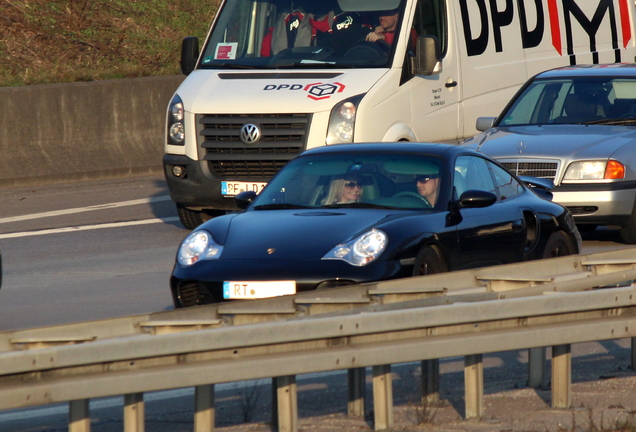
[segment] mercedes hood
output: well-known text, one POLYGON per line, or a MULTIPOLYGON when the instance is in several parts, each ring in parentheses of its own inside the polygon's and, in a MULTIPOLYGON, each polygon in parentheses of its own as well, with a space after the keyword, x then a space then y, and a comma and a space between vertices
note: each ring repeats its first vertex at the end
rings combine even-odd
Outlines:
POLYGON ((495 127, 464 142, 464 145, 474 148, 496 159, 508 158, 535 157, 577 160, 603 158, 610 158, 626 145, 636 144, 636 128, 621 126, 591 125, 541 125, 533 126, 495 127))

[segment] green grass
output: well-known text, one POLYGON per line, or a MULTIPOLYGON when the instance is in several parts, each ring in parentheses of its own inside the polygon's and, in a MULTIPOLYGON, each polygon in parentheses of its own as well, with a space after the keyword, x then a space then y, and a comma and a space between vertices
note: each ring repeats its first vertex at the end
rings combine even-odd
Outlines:
POLYGON ((179 61, 181 40, 187 36, 204 37, 217 9, 218 0, 1 0, 0 5, 0 87, 50 83, 58 83, 179 74, 179 61))

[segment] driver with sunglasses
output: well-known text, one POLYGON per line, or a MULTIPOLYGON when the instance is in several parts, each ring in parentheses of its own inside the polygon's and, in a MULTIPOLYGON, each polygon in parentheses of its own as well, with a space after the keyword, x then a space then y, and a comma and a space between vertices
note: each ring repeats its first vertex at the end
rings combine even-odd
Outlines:
POLYGON ((416 176, 416 185, 418 193, 428 201, 433 208, 436 202, 438 192, 439 184, 439 174, 430 174, 426 175, 416 176))

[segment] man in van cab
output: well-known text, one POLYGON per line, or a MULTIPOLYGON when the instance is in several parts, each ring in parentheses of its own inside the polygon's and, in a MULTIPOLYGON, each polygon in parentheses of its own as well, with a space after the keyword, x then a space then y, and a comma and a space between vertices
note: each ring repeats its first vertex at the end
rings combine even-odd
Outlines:
MULTIPOLYGON (((398 10, 388 10, 380 13, 379 20, 380 25, 376 27, 374 31, 368 34, 366 37, 366 42, 373 42, 384 41, 390 46, 392 46, 395 39, 395 35, 399 22, 399 15, 398 10)), ((411 28, 410 38, 408 47, 412 50, 416 45, 418 35, 415 29, 411 28)))
POLYGON ((380 25, 376 27, 374 31, 370 33, 366 36, 366 41, 371 42, 376 42, 383 39, 387 44, 392 45, 394 40, 399 18, 399 15, 397 10, 382 11, 379 17, 380 25))

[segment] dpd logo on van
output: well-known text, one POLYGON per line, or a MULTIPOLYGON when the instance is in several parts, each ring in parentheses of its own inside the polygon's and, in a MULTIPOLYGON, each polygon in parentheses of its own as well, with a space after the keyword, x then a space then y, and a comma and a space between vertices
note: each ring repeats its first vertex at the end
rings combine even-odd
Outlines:
POLYGON ((304 90, 308 92, 308 97, 315 100, 319 100, 326 99, 332 96, 333 94, 341 92, 345 89, 345 85, 338 83, 331 84, 327 83, 316 83, 305 86, 304 90))
POLYGON ((512 24, 516 14, 521 24, 522 49, 538 47, 546 34, 555 50, 561 55, 569 55, 572 66, 576 64, 573 35, 575 26, 582 28, 589 38, 590 50, 593 54, 593 63, 600 63, 596 47, 598 34, 605 31, 611 32, 612 49, 615 53, 615 62, 621 62, 620 43, 624 49, 633 36, 628 2, 633 0, 538 0, 518 1, 506 0, 502 3, 492 0, 459 0, 466 46, 469 56, 482 55, 493 41, 496 52, 504 52, 504 41, 502 35, 502 29, 512 24), (605 21, 609 26, 601 24, 605 21))
POLYGON ((265 86, 263 90, 269 91, 274 90, 285 90, 296 91, 301 90, 307 92, 307 97, 314 100, 321 100, 330 98, 334 94, 342 92, 347 87, 340 83, 323 83, 322 82, 309 84, 304 86, 300 84, 282 84, 278 85, 270 84, 265 86))

